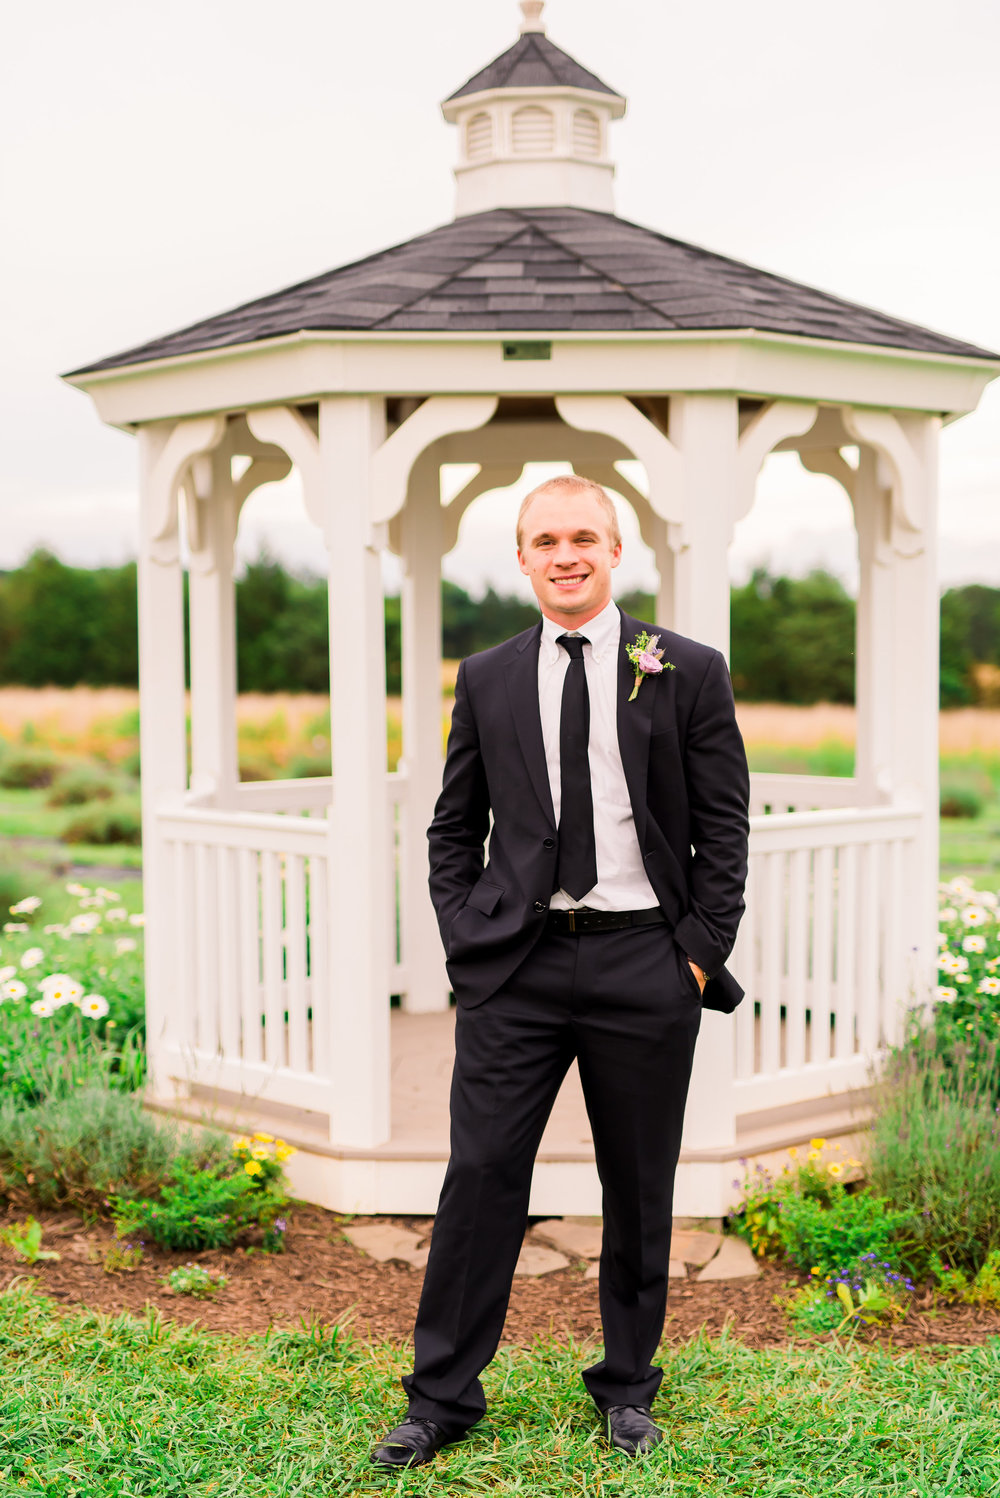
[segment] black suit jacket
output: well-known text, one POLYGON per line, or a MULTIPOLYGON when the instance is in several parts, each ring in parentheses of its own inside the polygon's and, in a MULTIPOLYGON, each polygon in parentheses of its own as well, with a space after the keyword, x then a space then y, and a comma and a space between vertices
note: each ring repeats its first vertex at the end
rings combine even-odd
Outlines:
MULTIPOLYGON (((729 1012, 742 1000, 743 990, 725 967, 742 914, 747 865, 749 776, 726 663, 719 651, 622 614, 617 716, 619 746, 646 874, 678 944, 708 975, 703 1005, 729 1012), (634 701, 628 701, 636 676, 624 649, 643 629, 655 635, 674 669, 645 677, 634 701)), ((465 659, 459 669, 442 789, 429 831, 430 885, 456 1001, 467 1007, 482 1003, 507 980, 541 935, 556 875, 557 839, 539 711, 537 682, 540 624, 497 647, 465 659)))

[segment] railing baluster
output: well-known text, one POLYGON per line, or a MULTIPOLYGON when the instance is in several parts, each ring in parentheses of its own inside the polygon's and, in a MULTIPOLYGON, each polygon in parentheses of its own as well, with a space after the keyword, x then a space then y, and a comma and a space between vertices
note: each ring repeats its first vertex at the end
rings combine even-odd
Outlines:
POLYGON ((290 854, 286 857, 285 880, 286 901, 285 914, 286 986, 288 1018, 288 1063, 292 1070, 304 1072, 308 1069, 308 1045, 306 979, 306 902, 304 860, 300 855, 290 854))
POLYGON ((857 871, 857 846, 852 843, 840 847, 838 851, 838 876, 836 970, 837 974, 835 1021, 835 1054, 838 1059, 854 1056, 855 1050, 856 961, 857 904, 858 900, 857 871))
POLYGON ((245 847, 237 850, 239 887, 239 985, 241 1028, 241 1055, 246 1064, 257 1065, 263 1060, 263 1018, 258 871, 259 854, 255 850, 245 847))
POLYGON ((780 1010, 784 977, 785 897, 785 878, 786 858, 783 852, 777 851, 764 855, 764 907, 761 912, 762 936, 762 956, 759 994, 761 1007, 761 1071, 767 1074, 777 1072, 781 1064, 781 1021, 780 1010))
POLYGON ((831 1034, 830 1019, 833 958, 834 884, 834 849, 828 845, 816 849, 814 857, 812 949, 812 966, 810 992, 811 1021, 809 1059, 811 1063, 827 1062, 831 1055, 831 1034))
POLYGON ((786 1018, 784 1067, 799 1069, 806 1063, 806 1026, 809 900, 810 892, 810 850, 800 849, 790 854, 788 862, 788 972, 784 989, 786 1018))
POLYGON ((261 916, 264 1007, 264 1059, 272 1067, 284 1066, 286 1059, 283 991, 282 904, 282 885, 278 851, 267 849, 261 854, 261 916))

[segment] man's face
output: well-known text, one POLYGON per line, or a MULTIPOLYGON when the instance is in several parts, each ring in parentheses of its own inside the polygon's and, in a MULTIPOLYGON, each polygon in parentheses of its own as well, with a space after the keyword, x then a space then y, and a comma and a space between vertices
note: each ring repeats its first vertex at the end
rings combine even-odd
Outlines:
POLYGON ((543 491, 532 501, 522 520, 523 547, 517 552, 520 569, 529 578, 542 612, 557 622, 576 629, 601 612, 611 597, 611 574, 621 559, 621 544, 613 545, 606 515, 598 499, 585 490, 547 493, 543 491))

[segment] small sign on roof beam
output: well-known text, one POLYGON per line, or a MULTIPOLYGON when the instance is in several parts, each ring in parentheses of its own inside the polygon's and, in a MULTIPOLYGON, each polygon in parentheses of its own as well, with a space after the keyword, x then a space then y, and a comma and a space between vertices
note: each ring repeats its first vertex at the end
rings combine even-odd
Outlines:
POLYGON ((502 344, 504 360, 551 360, 551 341, 520 341, 518 342, 506 342, 502 344))

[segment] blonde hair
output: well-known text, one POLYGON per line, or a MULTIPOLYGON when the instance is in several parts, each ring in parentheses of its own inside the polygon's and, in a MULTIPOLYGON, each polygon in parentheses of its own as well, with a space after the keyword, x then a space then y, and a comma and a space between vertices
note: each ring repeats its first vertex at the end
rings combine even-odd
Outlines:
POLYGON ((596 499, 604 511, 607 520, 613 548, 619 546, 622 540, 617 512, 614 503, 604 488, 594 481, 576 474, 558 476, 545 481, 527 494, 520 505, 517 521, 516 537, 518 550, 523 550, 524 517, 532 502, 542 494, 550 493, 566 496, 578 492, 588 493, 596 499))

